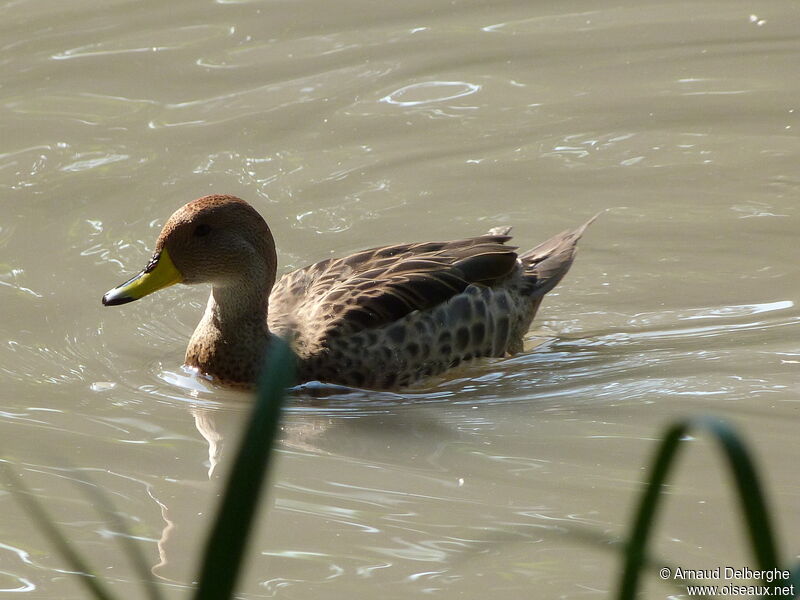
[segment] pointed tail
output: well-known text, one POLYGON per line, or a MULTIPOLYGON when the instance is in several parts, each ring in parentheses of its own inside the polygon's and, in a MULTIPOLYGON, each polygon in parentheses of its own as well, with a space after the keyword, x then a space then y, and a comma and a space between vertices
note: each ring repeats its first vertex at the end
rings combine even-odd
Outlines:
POLYGON ((571 267, 577 250, 577 244, 587 227, 592 224, 603 211, 601 211, 575 230, 568 230, 558 234, 534 248, 519 255, 519 258, 522 262, 526 279, 530 281, 533 287, 531 293, 534 298, 540 298, 553 289, 561 280, 571 267))

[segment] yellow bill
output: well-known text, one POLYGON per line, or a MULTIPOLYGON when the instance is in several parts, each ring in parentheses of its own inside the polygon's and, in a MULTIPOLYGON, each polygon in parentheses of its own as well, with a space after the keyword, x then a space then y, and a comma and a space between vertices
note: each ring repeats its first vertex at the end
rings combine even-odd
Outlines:
POLYGON ((166 248, 163 248, 151 261, 144 270, 126 282, 106 293, 102 298, 103 305, 110 306, 124 304, 136 300, 156 291, 183 281, 183 277, 172 261, 166 248))

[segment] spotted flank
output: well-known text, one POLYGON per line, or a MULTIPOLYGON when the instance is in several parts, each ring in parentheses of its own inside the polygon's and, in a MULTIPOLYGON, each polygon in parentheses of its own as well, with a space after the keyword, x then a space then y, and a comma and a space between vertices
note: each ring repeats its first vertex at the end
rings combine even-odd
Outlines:
MULTIPOLYGON (((478 357, 502 357, 522 351, 523 339, 545 294, 557 284, 570 267, 575 253, 575 245, 588 223, 578 230, 564 233, 521 256, 507 243, 509 228, 492 230, 486 236, 451 242, 404 245, 370 250, 344 259, 327 261, 288 275, 277 284, 270 302, 283 307, 275 298, 296 300, 294 330, 302 380, 317 380, 370 389, 392 389, 405 386, 478 357), (300 293, 300 282, 313 282, 305 296, 300 293), (350 271, 353 264, 367 267, 350 271), (349 277, 339 278, 345 272, 349 277)), ((270 327, 278 332, 290 311, 271 315, 270 327)))

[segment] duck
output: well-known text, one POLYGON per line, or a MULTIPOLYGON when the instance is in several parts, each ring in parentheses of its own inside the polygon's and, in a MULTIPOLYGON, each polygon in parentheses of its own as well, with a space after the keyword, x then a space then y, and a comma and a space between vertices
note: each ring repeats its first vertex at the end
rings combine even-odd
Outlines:
POLYGON ((404 243, 367 249, 344 257, 330 258, 283 275, 277 282, 277 250, 269 225, 252 205, 235 196, 218 194, 201 197, 182 206, 169 217, 157 239, 151 260, 140 273, 104 294, 103 306, 122 305, 178 283, 212 285, 205 311, 189 341, 184 364, 218 383, 249 387, 255 384, 275 338, 289 339, 296 358, 296 384, 313 381, 362 389, 393 390, 409 386, 475 358, 511 356, 523 350, 523 339, 545 295, 560 282, 573 263, 578 241, 597 214, 578 228, 565 231, 522 253, 509 244, 511 227, 497 227, 482 235, 452 241, 404 243))

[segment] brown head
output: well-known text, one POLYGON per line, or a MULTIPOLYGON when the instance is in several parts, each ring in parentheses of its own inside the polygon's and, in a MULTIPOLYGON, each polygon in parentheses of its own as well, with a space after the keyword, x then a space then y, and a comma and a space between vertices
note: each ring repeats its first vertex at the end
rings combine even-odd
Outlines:
POLYGON ((265 221, 253 207, 237 197, 224 195, 210 195, 195 200, 178 209, 168 220, 157 240, 153 258, 144 270, 127 282, 104 294, 103 305, 113 305, 126 303, 178 282, 189 284, 210 283, 216 287, 238 286, 248 282, 258 282, 259 286, 266 284, 267 296, 274 282, 277 262, 273 237, 265 221))

